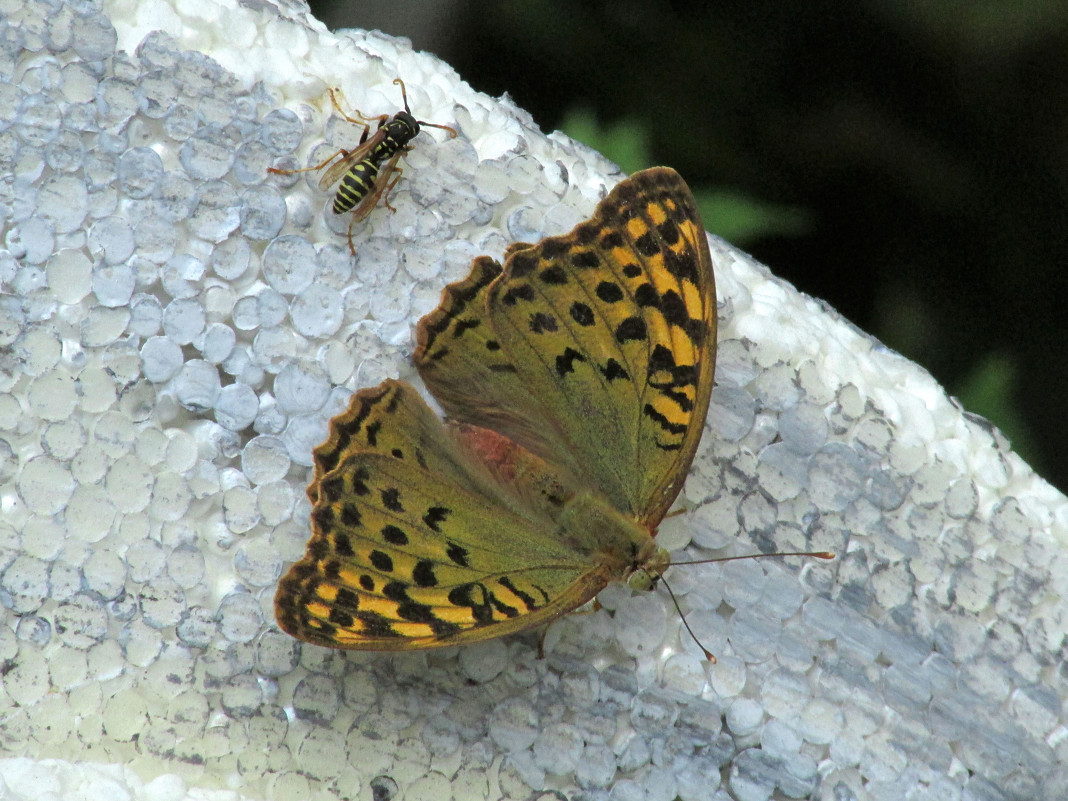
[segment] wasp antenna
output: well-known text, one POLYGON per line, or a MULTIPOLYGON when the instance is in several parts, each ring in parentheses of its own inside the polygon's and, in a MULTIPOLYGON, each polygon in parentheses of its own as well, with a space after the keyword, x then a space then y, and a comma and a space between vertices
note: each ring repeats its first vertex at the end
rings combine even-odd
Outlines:
POLYGON ((449 126, 427 122, 422 120, 417 120, 417 123, 421 126, 433 127, 447 131, 450 133, 450 139, 455 138, 458 134, 456 130, 449 126))
POLYGON ((407 99, 406 94, 406 88, 404 82, 399 77, 394 79, 393 83, 396 85, 400 85, 402 92, 402 98, 404 106, 405 112, 411 113, 407 99))

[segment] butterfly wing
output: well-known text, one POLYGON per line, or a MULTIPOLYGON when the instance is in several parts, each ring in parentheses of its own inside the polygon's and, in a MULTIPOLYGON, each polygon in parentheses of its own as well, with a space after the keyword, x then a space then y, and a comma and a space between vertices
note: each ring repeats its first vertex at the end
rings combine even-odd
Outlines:
POLYGON ((491 433, 464 429, 451 433, 410 385, 391 380, 355 395, 348 411, 332 420, 329 439, 315 450, 315 479, 307 491, 313 503, 312 534, 306 553, 281 581, 275 599, 276 617, 284 630, 301 640, 330 647, 369 650, 402 650, 443 646, 486 639, 536 626, 585 603, 624 568, 600 559, 560 535, 561 521, 553 519, 551 509, 564 507, 567 491, 547 464, 491 433), (540 492, 542 501, 529 497, 540 492))
POLYGON ((415 363, 428 387, 451 417, 497 430, 588 483, 620 510, 653 527, 661 520, 682 486, 700 438, 712 387, 716 333, 714 276, 706 238, 692 194, 680 175, 667 168, 651 168, 622 181, 599 205, 593 216, 566 236, 550 237, 535 245, 510 247, 503 270, 489 258, 477 259, 468 278, 446 288, 440 307, 421 321, 415 363))

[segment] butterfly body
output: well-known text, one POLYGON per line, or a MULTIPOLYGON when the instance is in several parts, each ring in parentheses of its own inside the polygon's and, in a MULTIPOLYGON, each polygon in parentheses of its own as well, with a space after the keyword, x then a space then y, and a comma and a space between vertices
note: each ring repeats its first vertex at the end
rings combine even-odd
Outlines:
POLYGON ((415 364, 428 388, 448 414, 442 422, 411 386, 393 379, 355 394, 349 409, 331 422, 329 439, 315 450, 315 477, 309 488, 313 534, 306 554, 279 583, 275 612, 283 629, 305 641, 335 647, 371 650, 405 650, 472 642, 539 626, 589 601, 611 581, 659 575, 670 560, 655 540, 656 527, 679 492, 699 440, 711 392, 715 341, 715 294, 710 255, 691 194, 679 175, 665 168, 653 168, 622 182, 602 201, 593 217, 565 236, 509 247, 503 266, 486 256, 475 260, 469 277, 446 287, 439 307, 420 321, 415 364))

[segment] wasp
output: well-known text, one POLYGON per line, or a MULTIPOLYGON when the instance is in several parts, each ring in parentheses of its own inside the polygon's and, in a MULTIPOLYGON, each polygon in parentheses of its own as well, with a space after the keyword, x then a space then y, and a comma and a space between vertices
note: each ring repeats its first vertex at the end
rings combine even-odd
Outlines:
POLYGON ((358 146, 352 150, 340 149, 321 163, 307 168, 292 170, 268 168, 268 173, 287 174, 323 170, 318 186, 325 191, 340 180, 332 205, 333 214, 342 214, 354 209, 348 229, 348 241, 350 252, 355 255, 351 229, 372 211, 380 198, 391 211, 397 210, 389 203, 389 195, 404 171, 398 164, 401 157, 412 149, 411 141, 419 134, 422 126, 434 127, 450 132, 450 138, 457 136, 456 130, 450 127, 415 119, 408 104, 404 82, 399 77, 392 82, 401 86, 404 110, 396 113, 390 118, 388 114, 366 117, 358 111, 354 112, 359 119, 346 115, 338 103, 334 88, 329 90, 332 103, 346 121, 364 127, 358 146), (372 136, 371 123, 377 121, 378 125, 372 136))

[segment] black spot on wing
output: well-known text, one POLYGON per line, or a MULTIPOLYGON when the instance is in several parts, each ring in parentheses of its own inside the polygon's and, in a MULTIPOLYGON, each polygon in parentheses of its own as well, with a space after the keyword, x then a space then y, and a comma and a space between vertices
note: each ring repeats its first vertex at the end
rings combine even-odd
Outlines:
POLYGON ((601 262, 597 254, 591 251, 577 251, 571 257, 572 264, 576 267, 584 269, 596 268, 600 266, 601 262))
POLYGON ((683 300, 674 289, 669 289, 663 295, 660 300, 660 308, 666 320, 671 324, 685 328, 687 327, 690 321, 689 313, 683 300))
POLYGON ((346 490, 343 476, 335 474, 323 478, 319 483, 319 497, 332 504, 338 502, 344 495, 346 490))
POLYGON ((493 622, 492 608, 489 602, 488 593, 483 585, 471 583, 456 586, 448 594, 448 601, 455 606, 469 608, 477 626, 493 622))
POLYGON ((376 420, 368 425, 364 430, 367 443, 373 448, 377 446, 377 437, 381 429, 381 420, 376 420))
POLYGON ((657 231, 663 241, 669 246, 677 243, 681 237, 680 232, 674 221, 669 219, 661 223, 657 227, 657 231))
POLYGON ((400 546, 404 546, 409 543, 409 539, 407 535, 403 530, 393 524, 388 524, 382 527, 381 533, 384 540, 393 545, 400 546))
POLYGON ((541 256, 545 261, 556 259, 570 251, 572 247, 567 237, 555 237, 543 240, 540 244, 541 256))
POLYGON ((602 302, 609 303, 616 303, 624 299, 624 293, 617 283, 607 281, 601 281, 595 289, 595 293, 602 302))
POLYGON ((345 612, 336 606, 330 608, 328 618, 331 623, 344 628, 351 628, 354 623, 354 618, 349 614, 345 612))
POLYGON ((320 561, 325 559, 333 553, 333 548, 328 540, 324 535, 320 537, 315 537, 309 541, 307 549, 308 554, 313 560, 320 561))
POLYGON ((501 296, 501 301, 504 305, 511 306, 515 306, 519 301, 528 302, 535 300, 535 293, 532 287, 528 284, 520 284, 510 288, 501 296))
POLYGON ((394 512, 403 512, 404 508, 400 502, 400 493, 398 488, 387 488, 382 490, 380 494, 383 506, 388 510, 394 512))
POLYGON ((508 265, 511 277, 518 278, 522 278, 527 276, 534 271, 538 260, 528 253, 517 253, 510 258, 508 265))
POLYGON ((681 280, 690 281, 688 282, 697 283, 697 259, 688 251, 681 254, 671 250, 665 250, 663 255, 666 268, 675 276, 681 280))
POLYGON ((337 554, 343 557, 351 557, 355 556, 355 552, 351 544, 350 538, 342 532, 335 532, 333 536, 334 542, 334 547, 337 554))
POLYGON ((552 265, 539 273, 539 277, 544 283, 555 286, 564 285, 568 282, 567 273, 558 265, 552 265))
POLYGON ((629 380, 630 377, 628 373, 617 360, 613 358, 609 358, 605 365, 601 370, 603 376, 610 382, 616 380, 629 380))
POLYGON ((587 304, 578 301, 574 301, 570 309, 570 315, 577 324, 584 327, 594 326, 595 318, 593 311, 587 304))
POLYGON ((545 312, 538 312, 531 315, 529 324, 531 333, 537 334, 548 333, 556 333, 559 329, 558 321, 553 315, 545 312))
POLYGON ((469 330, 477 329, 481 324, 481 320, 474 318, 469 318, 461 319, 457 318, 453 329, 453 339, 459 339, 469 330))
POLYGON ((534 611, 541 605, 548 602, 548 597, 543 591, 539 590, 542 594, 543 598, 540 604, 535 598, 528 593, 520 589, 507 577, 502 577, 498 579, 498 583, 521 600, 528 611, 534 611))
POLYGON ((392 623, 381 615, 373 612, 360 612, 356 617, 362 625, 361 633, 365 636, 377 639, 394 639, 400 636, 392 627, 392 623))
POLYGON ((675 369, 676 363, 673 355, 670 349, 661 344, 657 344, 654 348, 649 360, 648 369, 650 375, 659 371, 671 371, 675 369))
POLYGON ((647 307, 658 308, 661 303, 661 299, 655 288, 649 283, 642 283, 634 291, 634 299, 638 306, 643 307, 647 307))
POLYGON ((600 227, 588 222, 577 227, 574 231, 572 236, 564 238, 565 247, 562 252, 565 252, 571 249, 571 244, 566 240, 570 239, 582 246, 590 246, 596 241, 600 231, 600 227))
POLYGON ((369 560, 373 566, 379 571, 383 573, 391 573, 394 568, 392 558, 387 554, 378 550, 372 550, 369 555, 369 560))
POLYGON ((449 543, 445 553, 449 559, 459 566, 464 567, 469 567, 468 552, 465 548, 455 543, 449 543))
POLYGON ((367 496, 370 492, 370 488, 367 483, 370 477, 370 475, 366 468, 358 468, 351 473, 351 491, 358 496, 367 496))
POLYGON ((315 528, 319 531, 327 531, 334 528, 335 518, 332 508, 328 506, 316 507, 312 512, 312 518, 315 528))
POLYGON ((359 595, 346 587, 342 587, 337 590, 334 605, 338 606, 347 611, 354 612, 359 610, 359 595))
POLYGON ((688 428, 688 423, 672 423, 663 415, 659 412, 650 404, 646 404, 643 411, 646 416, 656 422, 660 428, 669 433, 675 435, 684 435, 688 428))
POLYGON ((577 362, 586 362, 585 357, 579 352, 570 347, 566 347, 564 353, 556 357, 556 371, 558 375, 562 377, 569 373, 574 373, 574 364, 577 362))
POLYGON ((421 520, 433 531, 440 533, 440 524, 445 521, 451 512, 448 508, 440 506, 435 506, 429 508, 421 520))
POLYGON ((412 575, 414 584, 419 587, 430 587, 437 586, 438 580, 434 572, 434 563, 428 560, 420 560, 415 567, 412 575))
POLYGON ((647 337, 647 329, 645 321, 639 317, 631 317, 622 321, 617 327, 615 333, 616 340, 621 344, 631 341, 645 340, 647 337))
POLYGON ((655 236, 650 230, 643 234, 634 240, 634 249, 641 255, 650 258, 661 253, 660 245, 655 236))

